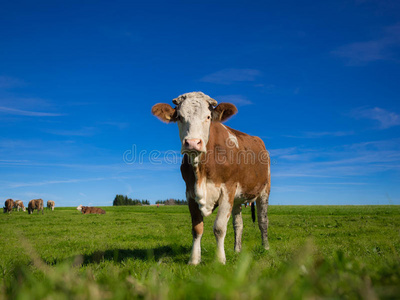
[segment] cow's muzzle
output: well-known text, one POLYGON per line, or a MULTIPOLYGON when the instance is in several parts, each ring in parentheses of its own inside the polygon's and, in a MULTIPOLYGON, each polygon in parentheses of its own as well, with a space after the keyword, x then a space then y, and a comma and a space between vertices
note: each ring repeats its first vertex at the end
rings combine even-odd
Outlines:
POLYGON ((205 152, 205 149, 204 144, 202 139, 184 139, 183 143, 182 152, 205 152))

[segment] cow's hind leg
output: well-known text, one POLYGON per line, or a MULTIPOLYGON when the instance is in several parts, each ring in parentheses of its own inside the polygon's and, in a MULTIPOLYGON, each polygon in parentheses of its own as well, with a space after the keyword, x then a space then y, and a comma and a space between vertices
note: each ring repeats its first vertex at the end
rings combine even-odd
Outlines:
POLYGON ((201 259, 201 240, 203 233, 203 217, 197 204, 194 199, 188 199, 189 209, 191 214, 192 222, 192 230, 193 242, 191 256, 189 260, 189 264, 196 265, 200 263, 201 259))
MULTIPOLYGON (((214 234, 216 238, 217 246, 217 255, 218 261, 225 265, 226 259, 224 247, 224 242, 226 234, 228 221, 232 211, 232 205, 227 195, 222 195, 219 203, 219 207, 216 219, 214 225, 214 234)), ((233 203, 233 198, 232 201, 233 203)))
POLYGON ((263 245, 266 250, 270 249, 269 248, 268 237, 268 215, 267 217, 268 203, 269 194, 270 193, 266 192, 256 199, 257 215, 259 228, 261 232, 262 242, 263 245))
POLYGON ((234 248, 236 252, 240 252, 241 251, 241 247, 242 241, 241 242, 242 237, 243 227, 243 223, 241 211, 241 204, 233 206, 232 214, 232 218, 235 236, 235 246, 234 248))

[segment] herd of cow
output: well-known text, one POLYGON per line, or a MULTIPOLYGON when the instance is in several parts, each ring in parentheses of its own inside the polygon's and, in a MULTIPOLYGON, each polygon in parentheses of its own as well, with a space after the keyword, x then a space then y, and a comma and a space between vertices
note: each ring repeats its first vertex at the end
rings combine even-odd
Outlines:
MULTIPOLYGON (((4 212, 5 213, 10 213, 13 209, 14 207, 18 212, 20 209, 25 212, 26 210, 25 205, 24 207, 23 201, 19 200, 8 199, 5 201, 4 212)), ((35 209, 39 212, 41 210, 43 215, 43 207, 44 209, 43 200, 41 199, 35 199, 28 202, 28 214, 32 214, 35 209)), ((47 208, 52 210, 53 211, 55 206, 55 202, 51 200, 47 201, 47 208)))
MULTIPOLYGON (((4 213, 11 213, 11 211, 15 208, 18 212, 20 209, 25 212, 27 210, 26 209, 22 201, 20 200, 7 199, 5 202, 4 210, 4 213)), ((42 215, 43 213, 44 206, 43 204, 43 200, 41 199, 36 199, 29 201, 28 208, 28 213, 31 215, 36 208, 37 212, 42 211, 42 215)), ((77 210, 82 212, 82 214, 104 214, 106 213, 103 209, 95 207, 90 207, 79 205, 77 208, 77 210)), ((55 202, 51 200, 50 200, 48 201, 47 202, 47 208, 52 210, 53 212, 55 207, 55 202)))

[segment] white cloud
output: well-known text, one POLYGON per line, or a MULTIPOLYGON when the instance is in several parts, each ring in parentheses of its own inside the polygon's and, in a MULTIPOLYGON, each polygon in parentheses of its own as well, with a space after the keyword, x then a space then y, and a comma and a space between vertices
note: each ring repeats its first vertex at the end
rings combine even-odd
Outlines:
POLYGON ((377 107, 373 108, 361 108, 357 109, 352 113, 353 117, 358 118, 356 119, 363 118, 369 119, 373 120, 378 121, 380 130, 381 129, 386 129, 395 126, 400 125, 400 116, 394 112, 390 112, 384 109, 377 107))
POLYGON ((372 40, 374 41, 361 42, 357 42, 342 46, 333 51, 332 50, 332 54, 345 58, 349 60, 349 65, 356 65, 363 64, 368 62, 387 59, 389 54, 387 51, 388 43, 386 40, 372 40))
POLYGON ((61 201, 62 199, 63 198, 58 195, 54 194, 39 192, 28 191, 30 192, 24 192, 20 194, 21 196, 15 198, 19 198, 38 199, 51 199, 55 201, 57 206, 57 201, 61 201))
POLYGON ((272 165, 272 177, 294 177, 298 178, 311 177, 316 177, 349 178, 357 175, 357 180, 365 176, 376 175, 386 171, 395 172, 400 171, 400 139, 393 140, 373 141, 348 145, 343 145, 325 148, 318 148, 312 149, 297 147, 270 150, 272 160, 277 162, 272 165))
POLYGON ((328 136, 334 137, 338 137, 352 135, 354 134, 354 131, 338 131, 330 132, 326 131, 324 132, 304 132, 297 135, 284 135, 285 137, 294 138, 305 138, 309 139, 311 138, 315 138, 330 137, 328 136))
POLYGON ((96 128, 94 127, 83 127, 83 128, 76 130, 46 130, 46 132, 51 134, 65 136, 91 136, 95 134, 96 130, 96 128))
POLYGON ((112 126, 114 126, 120 129, 120 130, 125 129, 130 126, 128 122, 114 122, 110 121, 108 122, 101 122, 100 124, 112 126))
POLYGON ((254 104, 252 102, 245 97, 241 95, 224 95, 222 96, 214 97, 220 102, 229 102, 234 104, 238 106, 242 106, 254 104))
POLYGON ((279 157, 285 155, 296 153, 298 150, 299 149, 295 147, 291 147, 289 148, 271 149, 270 148, 269 152, 272 157, 279 157))
POLYGON ((231 84, 237 82, 248 82, 255 81, 257 77, 261 75, 261 71, 254 69, 224 69, 208 75, 207 75, 200 79, 200 81, 213 83, 220 84, 231 84))
POLYGON ((17 87, 25 84, 24 83, 22 80, 16 78, 5 76, 0 76, 0 88, 4 88, 4 89, 8 88, 12 88, 17 87))
POLYGON ((7 113, 5 114, 18 115, 26 116, 39 117, 50 117, 63 116, 64 114, 55 113, 41 112, 30 111, 17 109, 8 107, 0 106, 0 112, 7 113))
POLYGON ((38 182, 28 182, 16 183, 12 183, 8 186, 11 188, 30 187, 36 186, 40 186, 52 184, 72 183, 82 182, 91 181, 97 181, 104 180, 104 178, 90 178, 86 179, 79 179, 59 180, 46 181, 38 182))
POLYGON ((330 53, 332 54, 347 59, 349 65, 363 65, 370 62, 382 60, 393 60, 396 53, 400 45, 400 24, 395 24, 394 26, 386 27, 383 31, 383 37, 367 41, 356 42, 345 45, 339 47, 335 50, 330 53))
POLYGON ((106 178, 100 177, 98 178, 87 178, 77 179, 57 180, 47 180, 39 182, 23 182, 11 183, 9 184, 9 188, 32 187, 41 186, 45 185, 58 184, 86 182, 97 181, 112 180, 116 180, 125 179, 128 177, 112 177, 106 178))

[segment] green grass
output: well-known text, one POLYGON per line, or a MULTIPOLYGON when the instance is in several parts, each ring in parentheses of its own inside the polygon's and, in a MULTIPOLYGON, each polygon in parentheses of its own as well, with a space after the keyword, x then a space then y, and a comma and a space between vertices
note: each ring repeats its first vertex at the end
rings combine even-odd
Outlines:
POLYGON ((240 255, 233 251, 234 239, 232 226, 230 221, 225 242, 227 261, 225 266, 216 263, 215 255, 216 245, 212 229, 216 213, 205 219, 205 231, 202 241, 202 263, 198 266, 187 266, 192 242, 190 216, 187 207, 105 207, 106 215, 82 215, 74 208, 56 208, 55 212, 45 211, 44 215, 19 212, 0 215, 0 299, 130 299, 134 298, 157 299, 211 298, 224 299, 285 299, 348 298, 391 299, 400 298, 400 206, 269 206, 269 233, 270 251, 262 250, 259 228, 251 223, 250 208, 244 209, 243 251, 240 255))

